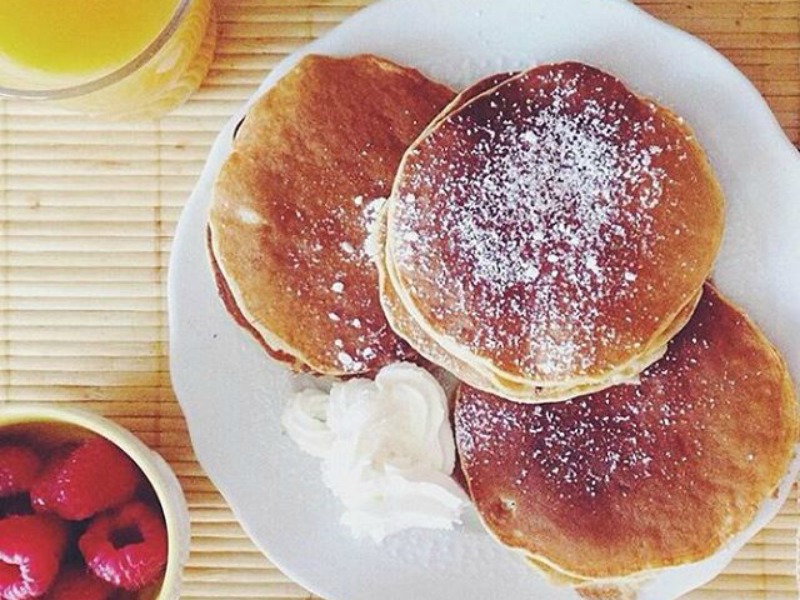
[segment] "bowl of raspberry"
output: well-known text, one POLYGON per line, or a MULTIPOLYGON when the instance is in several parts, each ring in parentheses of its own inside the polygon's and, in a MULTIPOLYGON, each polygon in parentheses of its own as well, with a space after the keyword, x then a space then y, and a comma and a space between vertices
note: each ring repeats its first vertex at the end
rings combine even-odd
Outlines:
POLYGON ((0 406, 0 600, 178 600, 180 593, 181 574, 189 553, 190 527, 186 501, 177 479, 165 461, 128 430, 98 415, 74 409, 32 405, 0 406))

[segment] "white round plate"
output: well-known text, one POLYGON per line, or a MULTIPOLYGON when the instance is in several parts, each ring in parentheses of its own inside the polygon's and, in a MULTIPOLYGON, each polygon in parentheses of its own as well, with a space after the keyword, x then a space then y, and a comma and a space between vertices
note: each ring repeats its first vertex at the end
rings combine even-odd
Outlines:
MULTIPOLYGON (((785 355, 798 382, 800 374, 800 160, 757 91, 727 60, 702 42, 651 17, 622 0, 386 0, 359 12, 337 29, 293 55, 274 70, 259 89, 260 95, 307 52, 341 55, 370 52, 409 65, 458 89, 490 73, 522 69, 541 63, 573 59, 591 63, 623 78, 633 89, 673 109, 693 126, 720 178, 728 199, 726 235, 714 277, 723 291, 748 310, 785 355)), ((328 600, 485 600, 489 598, 558 600, 577 597, 572 590, 550 586, 513 554, 498 546, 483 530, 474 514, 468 514, 466 525, 451 532, 411 531, 393 537, 377 548, 371 541, 355 541, 338 522, 340 508, 321 482, 318 461, 303 454, 281 431, 279 419, 285 400, 296 382, 287 370, 270 360, 258 345, 228 316, 217 296, 205 251, 205 224, 214 178, 230 148, 233 129, 246 110, 244 106, 221 132, 179 224, 170 265, 169 286, 171 369, 174 388, 186 415, 197 456, 257 545, 291 577, 328 600)), ((798 470, 797 460, 775 500, 766 503, 753 526, 700 566, 666 571, 645 587, 639 600, 670 600, 709 580, 725 566, 742 543, 778 511, 798 470)))

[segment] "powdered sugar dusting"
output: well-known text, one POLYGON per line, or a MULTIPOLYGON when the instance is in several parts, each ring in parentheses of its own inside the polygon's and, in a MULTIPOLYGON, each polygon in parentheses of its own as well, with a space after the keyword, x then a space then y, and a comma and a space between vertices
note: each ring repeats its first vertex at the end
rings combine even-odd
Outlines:
POLYGON ((292 238, 309 240, 286 250, 287 258, 298 273, 317 272, 325 273, 326 279, 297 277, 299 284, 294 292, 299 302, 311 302, 320 307, 321 327, 338 335, 333 347, 325 349, 333 363, 346 373, 360 373, 370 369, 377 360, 400 360, 407 354, 407 347, 389 328, 379 304, 375 288, 378 282, 365 288, 371 275, 377 280, 377 272, 367 251, 366 241, 384 198, 370 198, 360 195, 344 199, 321 219, 314 215, 310 218, 300 210, 295 211, 292 225, 299 233, 292 238))
POLYGON ((461 285, 464 301, 453 292, 446 303, 427 298, 420 303, 431 307, 434 320, 446 320, 448 310, 471 312, 478 305, 485 321, 458 325, 459 330, 447 332, 475 351, 500 345, 528 349, 517 365, 521 374, 539 376, 585 374, 595 365, 594 348, 617 339, 618 331, 605 324, 597 307, 631 296, 636 285, 639 265, 648 260, 654 238, 654 211, 661 201, 667 175, 655 159, 669 149, 642 140, 651 139, 660 125, 653 109, 632 96, 603 103, 603 95, 586 89, 588 73, 553 69, 544 81, 518 78, 452 116, 449 123, 432 134, 417 151, 421 160, 410 159, 405 182, 397 199, 393 258, 403 276, 417 271, 435 278, 432 288, 413 288, 411 293, 434 294, 461 285), (447 248, 429 251, 433 230, 447 237, 447 248))
MULTIPOLYGON (((554 404, 555 409, 544 405, 525 407, 521 412, 514 406, 498 406, 496 400, 490 401, 479 398, 469 401, 458 414, 458 447, 467 461, 479 456, 485 462, 512 448, 519 453, 513 480, 522 494, 530 493, 525 485, 528 476, 534 469, 557 490, 560 497, 584 496, 595 497, 615 479, 634 480, 645 479, 652 476, 654 446, 669 426, 667 419, 658 431, 645 425, 640 414, 656 409, 653 405, 632 403, 615 406, 608 397, 592 398, 554 404), (507 442, 512 436, 526 439, 526 445, 522 447, 507 442)), ((670 479, 675 476, 664 469, 670 479)))
MULTIPOLYGON (((690 331, 684 330, 673 342, 666 356, 643 373, 640 385, 619 385, 597 393, 564 402, 546 405, 527 405, 510 402, 464 386, 454 415, 459 453, 467 471, 486 469, 500 471, 522 494, 543 493, 543 486, 562 499, 592 499, 603 494, 611 486, 610 493, 625 496, 639 482, 655 477, 673 489, 682 487, 686 468, 706 460, 707 440, 713 440, 735 409, 737 380, 749 377, 709 358, 723 351, 729 340, 725 335, 714 338, 713 320, 730 320, 730 313, 720 312, 714 300, 705 297, 690 331)), ((741 438, 740 461, 750 461, 746 440, 741 438)))
MULTIPOLYGON (((654 476, 678 486, 687 463, 702 456, 704 451, 703 435, 698 435, 708 424, 696 414, 716 409, 717 395, 693 399, 679 394, 664 398, 655 393, 646 381, 645 386, 621 386, 582 398, 550 405, 521 405, 491 397, 480 392, 468 391, 456 414, 456 427, 459 450, 465 462, 480 461, 485 465, 508 463, 510 450, 517 453, 511 473, 502 468, 522 494, 542 492, 527 479, 533 473, 561 498, 595 498, 611 486, 623 496, 627 495, 626 488, 654 476)), ((660 377, 668 366, 660 365, 661 373, 650 373, 645 377, 660 377)))

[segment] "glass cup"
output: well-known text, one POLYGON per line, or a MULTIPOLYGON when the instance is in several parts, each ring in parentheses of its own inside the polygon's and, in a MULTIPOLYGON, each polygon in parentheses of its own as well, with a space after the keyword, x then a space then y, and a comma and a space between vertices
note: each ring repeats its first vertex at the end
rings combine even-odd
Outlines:
MULTIPOLYGON (((9 59, 0 60, 0 96, 49 101, 71 110, 102 118, 115 119, 146 119, 160 117, 182 104, 197 89, 207 73, 214 54, 217 31, 213 0, 177 0, 174 11, 157 36, 131 59, 106 69, 97 75, 61 77, 38 69, 15 64, 9 59)), ((0 19, 3 19, 3 0, 0 0, 0 19)))

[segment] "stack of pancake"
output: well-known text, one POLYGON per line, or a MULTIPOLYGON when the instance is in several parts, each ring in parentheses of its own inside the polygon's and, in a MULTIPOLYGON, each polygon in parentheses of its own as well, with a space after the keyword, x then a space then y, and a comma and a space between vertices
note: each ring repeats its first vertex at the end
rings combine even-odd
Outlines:
POLYGON ((406 153, 384 212, 383 253, 379 261, 384 306, 395 329, 423 355, 448 367, 470 385, 511 399, 534 402, 566 399, 631 379, 663 354, 667 342, 685 325, 699 299, 701 287, 711 268, 722 236, 723 196, 701 149, 680 119, 649 101, 638 98, 613 77, 585 65, 568 63, 542 67, 501 80, 486 80, 462 94, 406 153))
POLYGON ((454 402, 454 425, 461 466, 468 490, 489 532, 551 579, 599 597, 632 589, 663 569, 694 563, 717 552, 728 539, 744 530, 790 468, 800 431, 796 398, 784 361, 756 327, 707 281, 723 234, 723 195, 703 151, 683 120, 653 101, 637 96, 611 75, 580 63, 562 63, 488 77, 457 95, 413 70, 370 56, 339 58, 307 56, 249 111, 218 179, 208 227, 211 262, 227 310, 275 357, 297 370, 340 376, 370 373, 395 360, 415 360, 445 368, 461 381, 454 402))

